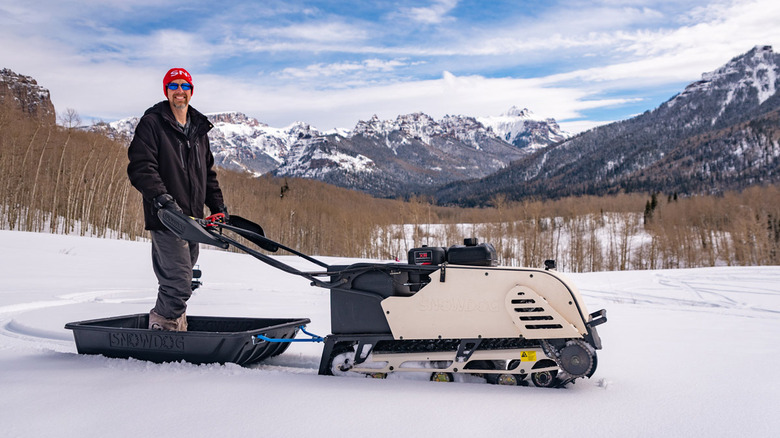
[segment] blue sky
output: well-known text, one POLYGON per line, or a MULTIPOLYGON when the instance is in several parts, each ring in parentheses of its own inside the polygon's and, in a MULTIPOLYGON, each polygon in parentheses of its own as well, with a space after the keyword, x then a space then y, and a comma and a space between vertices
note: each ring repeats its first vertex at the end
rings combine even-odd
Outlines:
POLYGON ((192 73, 196 90, 191 104, 203 112, 240 111, 277 128, 302 120, 320 129, 349 128, 375 114, 384 119, 421 110, 437 119, 447 114, 479 116, 498 115, 513 106, 529 108, 538 117, 553 117, 572 133, 606 122, 624 119, 659 105, 694 81, 756 45, 773 45, 780 51, 780 2, 773 0, 700 1, 658 0, 469 1, 447 0, 411 1, 337 1, 277 0, 255 1, 49 0, 36 1, 0 0, 0 67, 33 77, 50 91, 58 113, 73 107, 86 122, 94 118, 109 121, 139 114, 162 98, 162 75, 171 67, 185 67, 192 73))

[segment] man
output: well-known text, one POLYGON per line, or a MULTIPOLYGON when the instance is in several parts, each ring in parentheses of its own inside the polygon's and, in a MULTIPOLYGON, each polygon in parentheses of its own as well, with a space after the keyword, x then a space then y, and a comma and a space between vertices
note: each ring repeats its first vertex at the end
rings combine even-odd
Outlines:
POLYGON ((165 208, 178 210, 191 217, 202 218, 204 205, 208 206, 212 214, 209 218, 220 217, 226 220, 227 211, 217 179, 207 133, 213 126, 205 116, 189 105, 194 89, 191 75, 184 68, 173 68, 163 77, 163 90, 167 100, 159 102, 147 110, 139 122, 128 151, 129 163, 127 170, 131 183, 142 194, 146 230, 150 230, 152 245, 152 264, 159 283, 157 301, 149 316, 149 329, 183 331, 187 329, 186 304, 191 295, 192 269, 198 259, 199 245, 182 240, 164 226, 157 216, 159 210, 165 208))

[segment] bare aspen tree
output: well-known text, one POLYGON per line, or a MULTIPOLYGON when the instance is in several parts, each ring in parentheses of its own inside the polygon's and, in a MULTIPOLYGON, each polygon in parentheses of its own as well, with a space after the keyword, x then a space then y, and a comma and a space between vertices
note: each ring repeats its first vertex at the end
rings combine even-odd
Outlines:
POLYGON ((93 155, 95 151, 94 142, 88 156, 84 163, 80 178, 78 180, 74 181, 75 185, 74 189, 76 193, 73 199, 74 205, 74 211, 79 212, 79 219, 81 223, 79 234, 83 236, 85 233, 85 227, 87 226, 88 216, 86 199, 88 195, 89 190, 86 183, 87 179, 87 172, 93 155))
MULTIPOLYGON (((42 126, 38 124, 35 131, 32 135, 19 168, 20 174, 17 180, 16 186, 12 200, 12 209, 14 212, 14 216, 12 216, 11 227, 19 227, 20 230, 25 230, 21 223, 19 223, 21 216, 21 210, 25 204, 21 198, 21 194, 25 185, 25 180, 24 176, 26 171, 26 165, 27 159, 30 155, 33 148, 35 139, 42 126)), ((29 206, 25 207, 29 209, 29 206)))
POLYGON ((65 127, 69 130, 80 126, 82 122, 80 117, 78 113, 75 109, 71 108, 67 108, 63 114, 58 117, 61 126, 65 127))
POLYGON ((36 195, 41 168, 44 158, 47 145, 51 136, 52 129, 49 128, 47 137, 42 146, 37 166, 36 167, 35 176, 33 180, 33 185, 30 197, 30 200, 27 204, 28 208, 27 221, 27 230, 41 231, 38 226, 40 224, 34 224, 34 217, 38 211, 36 207, 37 203, 36 195))
POLYGON ((633 213, 620 213, 620 219, 623 224, 623 231, 621 235, 619 259, 619 270, 626 270, 630 268, 630 263, 631 247, 633 236, 635 236, 637 231, 637 225, 639 222, 637 215, 633 213))
POLYGON ((60 182, 63 171, 63 166, 65 154, 67 150, 67 146, 71 136, 68 134, 62 148, 53 192, 54 193, 51 210, 51 217, 52 215, 50 230, 53 233, 57 232, 58 219, 57 218, 58 208, 57 204, 60 187, 60 182))

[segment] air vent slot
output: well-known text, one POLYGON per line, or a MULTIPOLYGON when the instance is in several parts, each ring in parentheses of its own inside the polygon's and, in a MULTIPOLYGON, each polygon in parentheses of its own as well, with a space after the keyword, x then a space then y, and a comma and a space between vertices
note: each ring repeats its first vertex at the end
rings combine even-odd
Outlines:
POLYGON ((569 337, 576 337, 581 336, 571 322, 567 320, 542 296, 528 286, 517 285, 508 291, 505 301, 507 311, 511 317, 514 324, 520 331, 521 335, 528 339, 544 339, 552 336, 569 337))
POLYGON ((544 330, 555 329, 559 329, 563 328, 563 326, 559 324, 542 324, 540 325, 526 325, 524 326, 528 329, 535 330, 544 330))
POLYGON ((552 316, 548 315, 541 315, 539 316, 522 316, 518 318, 522 321, 547 321, 555 319, 552 316))
POLYGON ((533 308, 514 308, 515 312, 523 313, 538 312, 544 312, 545 310, 544 308, 540 307, 535 307, 533 308))

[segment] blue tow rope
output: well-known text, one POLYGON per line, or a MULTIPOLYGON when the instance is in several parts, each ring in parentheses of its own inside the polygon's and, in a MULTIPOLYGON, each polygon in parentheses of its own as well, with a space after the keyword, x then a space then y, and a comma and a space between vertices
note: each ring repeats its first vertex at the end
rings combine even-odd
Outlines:
POLYGON ((287 342, 324 342, 324 338, 315 334, 308 332, 303 325, 296 328, 300 329, 306 335, 310 336, 310 338, 301 339, 291 338, 270 338, 264 335, 260 334, 256 335, 252 337, 253 343, 264 342, 278 343, 287 342))

